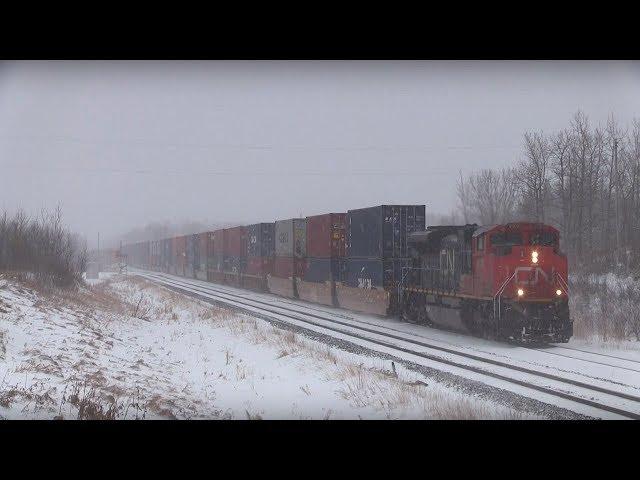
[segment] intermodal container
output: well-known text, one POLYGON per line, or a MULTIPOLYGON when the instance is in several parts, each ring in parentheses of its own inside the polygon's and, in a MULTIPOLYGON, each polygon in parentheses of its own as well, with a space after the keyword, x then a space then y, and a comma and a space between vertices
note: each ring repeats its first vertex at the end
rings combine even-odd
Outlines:
POLYGON ((246 227, 243 226, 233 227, 234 228, 225 229, 226 242, 224 248, 224 257, 246 257, 247 248, 246 239, 246 227))
POLYGON ((196 262, 198 270, 205 271, 206 269, 208 254, 208 242, 209 236, 211 232, 205 232, 197 234, 197 262, 196 262))
POLYGON ((246 227, 247 243, 247 257, 270 257, 274 256, 275 250, 275 223, 260 223, 258 224, 250 225, 246 227))
POLYGON ((220 229, 213 232, 213 256, 218 257, 223 257, 225 253, 226 247, 226 239, 227 235, 224 229, 220 229))
POLYGON ((317 258, 307 257, 304 275, 304 280, 309 282, 341 281, 341 266, 344 259, 336 257, 322 258, 317 258))
POLYGON ((246 265, 246 257, 241 257, 225 256, 223 263, 223 271, 226 272, 236 273, 240 273, 244 272, 246 265))
POLYGON ((220 271, 220 272, 224 270, 224 258, 221 256, 211 256, 208 260, 208 270, 216 271, 220 271))
POLYGON ((324 258, 331 257, 345 257, 346 233, 346 213, 330 213, 321 215, 311 216, 306 218, 306 255, 309 257, 324 258))
POLYGON ((152 269, 158 271, 161 267, 161 249, 162 245, 160 240, 152 241, 152 269))
POLYGON ((304 259, 293 257, 280 257, 276 256, 274 259, 273 276, 281 278, 304 278, 304 274, 306 267, 306 263, 304 259))
POLYGON ((300 218, 277 221, 275 223, 275 255, 281 257, 291 257, 302 258, 306 256, 306 219, 300 218))
POLYGON ((185 275, 191 277, 195 277, 195 270, 197 270, 196 261, 196 256, 197 236, 193 234, 185 236, 186 246, 185 270, 185 275))
POLYGON ((245 273, 249 275, 261 276, 265 276, 273 273, 274 257, 248 257, 246 264, 245 273))
POLYGON ((373 288, 389 288, 396 287, 406 272, 406 268, 411 265, 411 260, 407 258, 377 259, 348 258, 344 260, 343 281, 347 286, 366 289, 373 288))
POLYGON ((164 246, 164 255, 165 255, 163 267, 165 272, 168 273, 170 272, 170 269, 173 264, 173 260, 172 243, 170 238, 168 238, 163 240, 164 246))
POLYGON ((408 234, 414 231, 421 231, 425 229, 425 205, 384 205, 347 211, 347 240, 346 253, 348 257, 369 258, 401 258, 409 256, 407 238, 408 234))
POLYGON ((177 266, 176 274, 183 276, 185 275, 186 260, 186 256, 187 236, 180 236, 176 238, 176 268, 177 266))
POLYGON ((207 259, 208 259, 214 256, 215 252, 214 253, 214 248, 215 232, 211 231, 206 233, 207 237, 206 254, 207 259))

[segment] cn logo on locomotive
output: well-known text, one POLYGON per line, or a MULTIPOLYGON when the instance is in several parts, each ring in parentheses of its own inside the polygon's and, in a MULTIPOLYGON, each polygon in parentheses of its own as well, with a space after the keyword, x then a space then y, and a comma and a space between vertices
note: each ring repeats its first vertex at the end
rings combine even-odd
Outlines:
MULTIPOLYGON (((533 285, 538 283, 540 274, 548 284, 549 282, 549 278, 548 276, 541 267, 524 266, 520 266, 515 269, 515 279, 516 283, 527 285, 533 285), (520 272, 526 272, 526 279, 521 279, 520 272), (535 273, 532 278, 531 272, 533 271, 535 273)), ((553 277, 555 270, 552 266, 551 276, 553 277)))

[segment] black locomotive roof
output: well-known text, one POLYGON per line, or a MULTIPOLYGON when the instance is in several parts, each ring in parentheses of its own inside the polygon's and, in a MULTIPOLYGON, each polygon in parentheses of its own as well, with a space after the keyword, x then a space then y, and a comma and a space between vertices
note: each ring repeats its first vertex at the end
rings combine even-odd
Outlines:
POLYGON ((549 230, 553 230, 558 231, 555 227, 541 223, 525 222, 510 222, 510 223, 499 225, 501 224, 494 224, 492 225, 479 227, 473 234, 474 238, 482 234, 497 228, 502 227, 508 230, 510 229, 515 230, 537 228, 543 228, 549 230))
POLYGON ((499 225, 496 224, 492 225, 479 227, 477 230, 475 230, 472 236, 474 238, 488 231, 492 230, 498 226, 499 225))
POLYGON ((434 247, 438 247, 442 238, 452 234, 458 234, 462 231, 466 231, 465 238, 471 230, 477 228, 477 224, 467 224, 465 225, 446 225, 428 226, 426 230, 412 232, 407 236, 407 241, 414 244, 423 243, 428 244, 433 243, 434 247))

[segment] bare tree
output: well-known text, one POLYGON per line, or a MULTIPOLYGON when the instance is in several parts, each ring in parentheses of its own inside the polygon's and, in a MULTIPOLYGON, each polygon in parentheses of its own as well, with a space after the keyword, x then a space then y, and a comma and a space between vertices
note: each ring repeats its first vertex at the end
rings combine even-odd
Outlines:
POLYGON ((591 125, 587 116, 579 110, 572 118, 567 128, 549 135, 542 132, 524 133, 523 158, 513 170, 484 170, 465 176, 461 174, 457 182, 458 209, 466 221, 475 221, 483 224, 502 223, 518 218, 523 220, 549 223, 560 228, 563 248, 574 266, 581 265, 591 268, 611 269, 614 263, 629 268, 640 268, 640 234, 640 120, 635 120, 627 131, 611 116, 604 128, 591 125))
POLYGON ((541 132, 535 133, 525 133, 524 137, 525 149, 525 159, 519 165, 516 171, 516 177, 522 189, 522 194, 526 201, 522 206, 523 211, 527 211, 530 217, 539 222, 545 222, 545 203, 547 199, 547 188, 549 187, 548 170, 550 154, 549 140, 541 132))
POLYGON ((517 184, 515 180, 515 173, 513 169, 505 169, 498 172, 487 168, 469 175, 466 179, 461 175, 458 184, 458 197, 462 211, 465 222, 475 222, 485 225, 508 222, 514 220, 517 191, 517 184))
POLYGON ((465 223, 469 223, 471 215, 471 208, 472 210, 468 181, 464 177, 461 170, 459 173, 459 177, 457 181, 456 189, 458 201, 458 206, 463 218, 465 223))

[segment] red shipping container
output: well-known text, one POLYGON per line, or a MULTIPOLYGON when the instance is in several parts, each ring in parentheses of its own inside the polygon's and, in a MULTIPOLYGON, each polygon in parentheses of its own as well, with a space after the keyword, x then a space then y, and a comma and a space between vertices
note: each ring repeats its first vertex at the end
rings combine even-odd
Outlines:
POLYGON ((249 257, 247 261, 245 273, 251 275, 262 276, 273 273, 273 265, 274 257, 249 257))
POLYGON ((211 231, 212 232, 207 232, 207 245, 206 249, 207 259, 214 257, 215 253, 214 250, 214 246, 215 232, 211 231))
POLYGON ((346 220, 346 213, 331 213, 315 216, 307 217, 306 250, 307 257, 324 258, 345 256, 346 220))
POLYGON ((306 266, 306 260, 294 257, 275 257, 274 260, 273 275, 277 277, 284 278, 296 277, 303 278, 306 266))
POLYGON ((197 242, 196 247, 198 252, 196 256, 198 263, 197 268, 200 270, 206 271, 209 255, 209 238, 212 232, 205 232, 197 234, 197 242))
POLYGON ((226 234, 226 230, 221 229, 213 232, 213 256, 218 257, 222 257, 224 256, 226 240, 227 235, 226 234))
POLYGON ((210 232, 204 232, 197 235, 197 249, 198 247, 200 261, 206 263, 206 259, 208 255, 207 245, 210 232))
POLYGON ((225 235, 226 239, 223 253, 225 257, 238 257, 242 258, 246 257, 247 248, 246 239, 246 227, 243 226, 233 227, 234 228, 225 229, 225 235))

